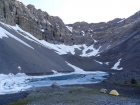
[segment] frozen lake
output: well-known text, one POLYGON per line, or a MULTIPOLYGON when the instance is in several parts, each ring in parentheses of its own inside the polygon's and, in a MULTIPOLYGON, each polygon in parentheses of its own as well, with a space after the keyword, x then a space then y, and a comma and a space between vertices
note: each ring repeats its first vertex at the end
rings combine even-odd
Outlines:
POLYGON ((0 94, 5 94, 16 93, 21 91, 25 91, 34 88, 47 86, 51 86, 52 83, 56 82, 61 85, 66 85, 79 84, 83 84, 98 83, 105 79, 108 74, 109 73, 103 72, 98 71, 96 72, 91 72, 75 73, 64 73, 66 74, 60 73, 56 73, 53 75, 36 76, 28 76, 22 73, 20 73, 16 75, 10 74, 8 75, 0 74, 0 94))

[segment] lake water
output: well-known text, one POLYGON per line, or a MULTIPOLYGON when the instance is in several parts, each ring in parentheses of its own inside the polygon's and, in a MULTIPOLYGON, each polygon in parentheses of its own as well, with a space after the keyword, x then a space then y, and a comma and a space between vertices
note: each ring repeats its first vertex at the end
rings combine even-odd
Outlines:
POLYGON ((16 75, 10 74, 8 75, 0 74, 0 94, 5 94, 16 93, 20 91, 25 91, 29 89, 41 87, 47 86, 51 86, 52 83, 56 82, 61 85, 66 85, 79 84, 83 84, 98 83, 105 79, 108 75, 108 73, 104 72, 96 71, 98 72, 92 72, 76 73, 69 73, 65 74, 61 73, 57 73, 53 75, 36 76, 28 76, 24 74, 20 73, 16 75))

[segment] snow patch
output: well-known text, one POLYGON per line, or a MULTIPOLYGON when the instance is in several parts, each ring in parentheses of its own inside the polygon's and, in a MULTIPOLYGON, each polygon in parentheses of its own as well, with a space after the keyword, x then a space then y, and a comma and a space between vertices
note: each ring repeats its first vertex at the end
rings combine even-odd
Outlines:
POLYGON ((91 32, 94 32, 92 31, 94 30, 90 29, 91 32))
POLYGON ((66 26, 72 33, 73 27, 67 26, 66 26))
POLYGON ((21 73, 21 68, 22 67, 18 66, 19 73, 21 73))
POLYGON ((123 19, 117 22, 118 23, 120 23, 124 21, 125 19, 124 17, 123 19))
POLYGON ((109 49, 111 45, 110 45, 105 49, 109 49))
POLYGON ((84 53, 79 56, 85 57, 96 56, 98 53, 99 55, 99 51, 101 47, 101 46, 97 49, 96 50, 93 46, 95 45, 92 45, 88 47, 85 45, 83 45, 84 49, 82 53, 84 53), (89 50, 91 50, 91 52, 87 53, 85 53, 89 50))
POLYGON ((4 31, 4 29, 0 27, 0 38, 2 39, 3 37, 10 38, 4 33, 3 29, 4 31))
POLYGON ((42 29, 40 30, 43 32, 46 30, 42 29))
POLYGON ((59 73, 55 70, 53 70, 51 71, 55 74, 57 74, 59 73))
POLYGON ((26 76, 26 75, 22 73, 18 73, 17 75, 10 74, 8 75, 0 74, 0 94, 14 93, 26 90, 28 88, 30 88, 30 85, 27 85, 25 81, 25 78, 26 80, 28 76, 26 76))
POLYGON ((75 73, 85 73, 85 71, 71 64, 67 62, 66 61, 67 65, 68 65, 74 69, 75 71, 75 73))
POLYGON ((52 24, 48 21, 46 22, 50 25, 52 24))
POLYGON ((120 69, 119 67, 121 59, 117 60, 119 61, 110 69, 118 70, 122 70, 124 68, 121 67, 120 69))
POLYGON ((59 44, 61 45, 54 45, 58 48, 60 49, 58 50, 64 51, 66 54, 70 52, 73 56, 75 53, 75 49, 77 49, 81 50, 80 46, 81 47, 83 46, 79 45, 67 46, 63 44, 59 44))
POLYGON ((93 60, 96 62, 102 65, 103 63, 96 60, 93 60))
POLYGON ((85 36, 85 32, 83 31, 81 31, 83 36, 85 36))
POLYGON ((41 40, 39 40, 29 33, 23 30, 17 25, 15 26, 9 26, 12 28, 16 31, 22 36, 27 39, 27 40, 32 41, 41 45, 42 45, 39 41, 41 40), (25 34, 23 34, 19 33, 22 32, 25 34), (21 32, 19 32, 19 31, 20 31, 21 32))
POLYGON ((22 67, 18 66, 18 69, 21 70, 21 68, 22 67))
POLYGON ((96 44, 98 41, 94 39, 93 39, 96 44))
POLYGON ((105 62, 106 65, 109 65, 109 62, 105 62))
POLYGON ((1 27, 0 28, 0 35, 1 33, 0 38, 5 37, 9 37, 13 38, 26 46, 30 48, 34 49, 34 48, 22 40, 10 33, 1 27))

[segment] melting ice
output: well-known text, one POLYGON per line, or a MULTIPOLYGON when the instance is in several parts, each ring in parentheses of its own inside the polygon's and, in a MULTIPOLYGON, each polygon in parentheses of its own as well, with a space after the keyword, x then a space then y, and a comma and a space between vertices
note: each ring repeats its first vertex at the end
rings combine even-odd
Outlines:
POLYGON ((96 72, 89 72, 75 73, 77 72, 69 73, 54 73, 54 75, 35 76, 28 76, 22 73, 19 73, 15 75, 11 74, 7 75, 3 74, 0 74, 0 94, 5 94, 16 93, 22 91, 23 91, 34 88, 40 87, 49 86, 54 82, 56 82, 60 84, 61 85, 65 85, 80 84, 97 83, 102 81, 108 74, 104 72, 100 72, 98 71, 96 72))

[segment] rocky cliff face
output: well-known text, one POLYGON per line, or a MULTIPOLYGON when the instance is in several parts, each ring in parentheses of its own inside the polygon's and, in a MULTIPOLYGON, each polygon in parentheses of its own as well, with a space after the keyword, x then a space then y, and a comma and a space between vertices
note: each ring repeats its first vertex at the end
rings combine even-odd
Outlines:
POLYGON ((65 25, 62 20, 58 17, 54 17, 49 15, 48 13, 43 11, 39 9, 38 10, 32 5, 28 5, 27 7, 22 3, 18 1, 14 0, 0 0, 0 20, 5 23, 12 25, 18 24, 22 29, 32 34, 39 39, 43 39, 49 42, 56 43, 61 43, 70 44, 72 43, 71 32, 65 25))
POLYGON ((73 24, 68 24, 67 26, 71 27, 73 36, 74 39, 76 39, 75 41, 76 41, 75 43, 86 43, 86 44, 95 42, 95 40, 98 40, 98 44, 102 45, 103 43, 110 42, 115 42, 115 41, 120 39, 121 38, 125 37, 125 34, 129 31, 127 30, 132 30, 133 27, 133 30, 135 25, 136 27, 136 24, 139 24, 140 15, 140 11, 138 12, 126 19, 117 18, 108 22, 104 23, 106 22, 94 23, 89 23, 91 24, 84 22, 77 22, 73 24), (77 42, 77 40, 77 36, 79 40, 77 42))
MULTIPOLYGON (((47 42, 56 43, 64 43, 69 45, 78 44, 83 44, 92 42, 96 41, 94 39, 100 40, 100 39, 108 36, 112 34, 115 36, 123 30, 125 29, 123 28, 129 28, 129 25, 126 25, 134 21, 140 17, 139 12, 127 19, 121 19, 117 18, 113 20, 106 23, 105 22, 95 23, 91 23, 91 24, 84 22, 77 22, 73 24, 71 24, 65 25, 61 18, 57 17, 51 16, 46 12, 43 11, 39 9, 37 9, 32 5, 28 5, 26 6, 22 3, 16 0, 0 0, 0 20, 5 23, 12 25, 18 24, 22 29, 30 33, 39 39, 43 39, 47 41, 47 42)), ((116 40, 116 37, 108 39, 107 40, 107 41, 111 41, 116 40)), ((119 38, 122 36, 116 36, 119 38)), ((103 42, 101 41, 100 43, 103 43, 105 40, 103 42)))
MULTIPOLYGON (((112 69, 119 70, 129 70, 140 69, 140 48, 140 13, 138 10, 138 12, 126 19, 121 19, 117 18, 113 20, 108 22, 94 23, 89 24, 85 22, 77 22, 73 24, 69 24, 68 26, 72 27, 73 31, 73 36, 75 37, 79 36, 80 41, 76 43, 82 43, 82 41, 88 45, 88 46, 92 46, 93 45, 95 49, 99 48, 99 50, 100 54, 97 55, 93 57, 94 56, 87 58, 81 58, 73 56, 69 57, 67 57, 65 56, 67 60, 73 64, 75 64, 79 67, 83 68, 85 70, 91 70, 95 69, 100 70, 108 70, 112 69), (95 58, 97 62, 93 62, 95 61, 95 58), (80 62, 78 63, 77 61, 79 60, 80 62), (81 34, 81 38, 80 36, 81 34), (83 41, 82 39, 83 37, 83 41)), ((90 48, 89 50, 88 48, 87 53, 91 53, 90 48)))

